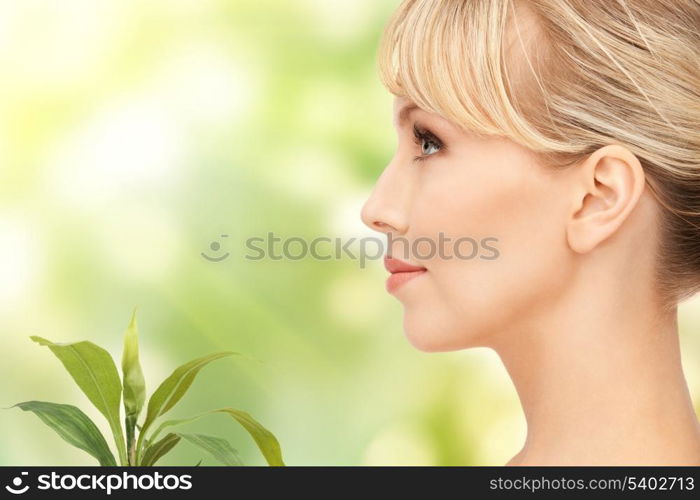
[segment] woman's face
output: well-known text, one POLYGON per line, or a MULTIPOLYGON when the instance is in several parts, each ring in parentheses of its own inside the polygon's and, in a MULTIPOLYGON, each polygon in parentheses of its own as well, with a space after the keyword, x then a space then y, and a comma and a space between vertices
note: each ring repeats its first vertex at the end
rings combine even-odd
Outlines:
MULTIPOLYGON (((559 296, 572 271, 572 255, 566 243, 565 228, 571 198, 566 196, 566 174, 539 164, 531 152, 507 139, 478 137, 464 132, 441 117, 418 108, 409 108, 413 103, 402 97, 394 102, 394 124, 399 139, 396 153, 381 175, 362 211, 364 224, 389 235, 387 254, 408 264, 425 268, 425 272, 397 274, 389 280, 386 288, 404 304, 404 329, 410 342, 420 350, 437 351, 492 344, 496 334, 506 334, 535 319, 551 300, 559 296)), ((389 262, 388 269, 396 270, 396 262, 389 262)))

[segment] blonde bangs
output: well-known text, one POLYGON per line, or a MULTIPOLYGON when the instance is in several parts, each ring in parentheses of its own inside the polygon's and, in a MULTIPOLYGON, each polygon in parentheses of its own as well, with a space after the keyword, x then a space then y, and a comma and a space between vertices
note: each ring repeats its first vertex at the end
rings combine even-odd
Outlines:
MULTIPOLYGON (((506 55, 512 42, 507 38, 508 15, 513 3, 509 0, 406 0, 401 4, 388 23, 379 46, 378 61, 379 76, 384 86, 394 95, 407 97, 423 109, 438 114, 466 131, 487 135, 506 136, 534 150, 546 149, 542 136, 534 130, 524 117, 525 106, 518 101, 514 87, 516 81, 523 98, 525 87, 537 89, 537 77, 523 78, 523 68, 534 69, 531 61, 508 68, 506 55)), ((522 43, 516 23, 516 43, 522 43)))

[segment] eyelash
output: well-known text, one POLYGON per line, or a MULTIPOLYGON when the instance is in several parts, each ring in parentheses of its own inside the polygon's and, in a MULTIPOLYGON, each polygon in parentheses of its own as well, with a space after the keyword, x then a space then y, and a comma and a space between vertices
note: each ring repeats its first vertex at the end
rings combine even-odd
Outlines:
MULTIPOLYGON (((431 143, 438 148, 438 151, 445 149, 444 145, 442 143, 433 133, 426 129, 420 128, 414 123, 413 129, 414 141, 422 150, 423 142, 431 143)), ((424 161, 429 157, 437 153, 437 152, 431 154, 415 156, 413 160, 416 163, 424 161)))

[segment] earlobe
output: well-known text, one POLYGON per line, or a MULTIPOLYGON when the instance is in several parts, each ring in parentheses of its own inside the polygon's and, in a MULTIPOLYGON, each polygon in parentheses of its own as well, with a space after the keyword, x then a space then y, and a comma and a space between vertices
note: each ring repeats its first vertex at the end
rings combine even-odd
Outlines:
POLYGON ((573 190, 574 209, 567 225, 567 241, 572 250, 578 253, 588 253, 617 232, 637 204, 645 186, 645 173, 637 157, 626 148, 619 145, 608 145, 597 150, 578 166, 575 175, 575 186, 573 190))

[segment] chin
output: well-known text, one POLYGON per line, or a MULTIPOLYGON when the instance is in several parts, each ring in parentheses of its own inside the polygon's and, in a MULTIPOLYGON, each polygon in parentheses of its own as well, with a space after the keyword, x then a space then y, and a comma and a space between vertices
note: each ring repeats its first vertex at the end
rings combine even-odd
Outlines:
POLYGON ((487 347, 491 344, 488 341, 496 326, 490 322, 459 321, 446 310, 444 315, 433 309, 424 307, 415 307, 419 304, 413 304, 404 308, 403 330, 406 338, 413 347, 424 352, 446 352, 478 347, 487 347))
POLYGON ((467 329, 461 329, 457 330, 436 319, 426 318, 423 321, 413 317, 407 313, 404 317, 403 329, 407 340, 415 348, 424 352, 442 352, 453 351, 477 346, 466 332, 470 331, 467 329))

